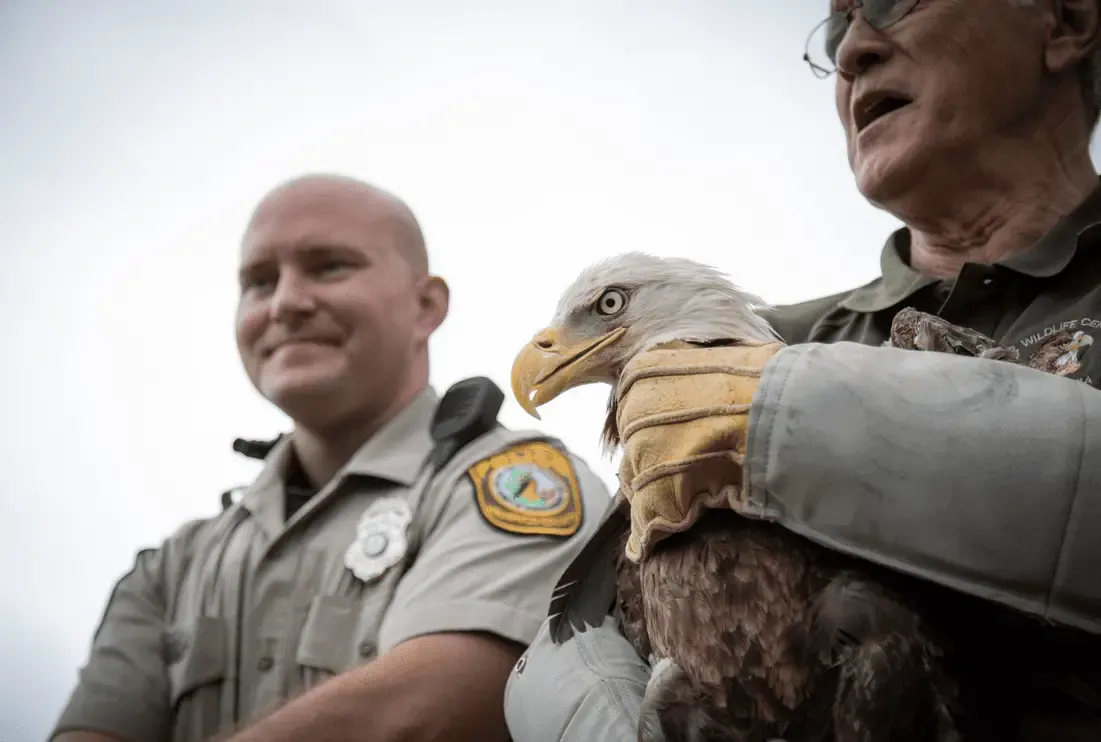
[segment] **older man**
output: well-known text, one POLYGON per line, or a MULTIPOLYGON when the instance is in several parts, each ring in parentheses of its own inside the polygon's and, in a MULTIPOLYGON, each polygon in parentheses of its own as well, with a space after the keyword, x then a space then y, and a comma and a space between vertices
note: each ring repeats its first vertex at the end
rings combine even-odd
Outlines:
POLYGON ((295 429, 273 447, 257 480, 218 517, 187 523, 154 550, 143 551, 113 592, 76 689, 51 738, 59 742, 199 742, 230 733, 234 742, 439 740, 481 742, 507 739, 501 699, 509 671, 541 623, 554 582, 608 507, 608 493, 592 472, 560 444, 537 433, 510 432, 494 421, 501 397, 495 387, 440 401, 429 385, 428 340, 448 314, 448 287, 430 272, 421 230, 408 206, 382 190, 339 176, 307 176, 282 184, 261 201, 246 229, 241 256, 237 341, 245 370, 258 391, 293 420, 295 429))
MULTIPOLYGON (((1101 634, 1101 589, 1096 574, 1101 516, 1101 399, 1101 351, 1092 347, 1101 326, 1101 188, 1087 148, 1099 114, 1098 0, 879 0, 835 3, 824 26, 825 48, 808 50, 808 60, 821 78, 835 72, 836 103, 858 189, 869 201, 905 222, 883 247, 881 278, 853 291, 775 310, 769 316, 789 344, 764 364, 746 426, 745 498, 790 507, 784 523, 819 542, 920 576, 1068 627, 1056 650, 1035 653, 1023 644, 991 645, 985 692, 999 700, 996 718, 967 722, 997 740, 1101 740, 1101 684, 1090 634, 1101 634), (865 347, 883 345, 896 312, 907 305, 936 314, 1016 348, 1030 368, 991 361, 865 347), (823 491, 862 494, 839 509, 813 499, 823 491), (1024 669, 1013 682, 999 682, 998 669, 1024 669)), ((619 633, 608 592, 594 579, 591 587, 563 585, 591 615, 609 614, 603 623, 556 643, 545 628, 512 674, 505 709, 515 742, 632 740, 649 669, 619 633)), ((990 620, 1011 620, 1003 610, 990 620)))

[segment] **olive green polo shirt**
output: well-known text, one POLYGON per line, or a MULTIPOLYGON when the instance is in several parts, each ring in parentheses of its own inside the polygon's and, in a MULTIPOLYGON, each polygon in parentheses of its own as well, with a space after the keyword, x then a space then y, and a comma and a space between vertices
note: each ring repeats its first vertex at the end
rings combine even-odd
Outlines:
POLYGON ((1101 186, 1030 249, 991 265, 967 263, 953 282, 922 275, 909 267, 910 235, 903 227, 889 237, 881 255, 881 277, 858 289, 799 304, 778 306, 764 313, 787 343, 848 341, 880 346, 888 341, 893 318, 901 308, 912 307, 992 337, 1000 345, 1017 347, 1023 362, 1047 372, 1080 380, 1097 387, 1101 381, 1101 328, 1101 249, 1101 186))
POLYGON ((128 742, 200 742, 256 718, 288 699, 418 636, 444 632, 488 632, 526 646, 543 621, 556 580, 597 527, 612 498, 590 468, 559 443, 533 431, 512 431, 500 426, 465 446, 438 474, 427 463, 433 444, 429 428, 439 399, 429 388, 370 440, 329 483, 287 519, 283 494, 292 453, 292 436, 285 436, 266 458, 264 468, 238 501, 217 517, 186 523, 157 548, 139 552, 134 567, 115 587, 74 692, 53 733, 89 729, 128 742))

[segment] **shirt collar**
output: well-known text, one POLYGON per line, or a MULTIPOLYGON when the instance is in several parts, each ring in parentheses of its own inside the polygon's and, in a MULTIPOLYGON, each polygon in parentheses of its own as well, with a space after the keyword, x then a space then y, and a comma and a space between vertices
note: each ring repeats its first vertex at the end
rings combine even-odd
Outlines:
POLYGON ((921 274, 909 267, 910 235, 909 230, 904 227, 891 234, 885 243, 880 259, 881 277, 870 283, 854 291, 841 302, 841 307, 850 311, 872 313, 882 311, 902 302, 923 288, 936 282, 936 278, 921 274))
MULTIPOLYGON (((431 424, 439 399, 432 386, 428 386, 364 444, 335 476, 334 481, 342 479, 349 474, 380 478, 407 487, 412 486, 433 446, 431 424)), ((258 476, 242 495, 242 504, 254 513, 271 506, 275 502, 279 502, 284 490, 286 474, 293 450, 293 434, 281 438, 265 459, 265 464, 258 476)))
MULTIPOLYGON (((1038 278, 1048 278, 1059 274, 1069 265, 1087 233, 1094 236, 1101 231, 1101 183, 1085 200, 1030 248, 1009 257, 997 264, 1016 272, 1038 278)), ((920 274, 909 266, 910 248, 910 232, 904 226, 889 236, 881 253, 881 277, 851 293, 841 304, 843 308, 858 312, 880 312, 901 303, 923 288, 937 282, 936 278, 920 274)))
POLYGON ((341 474, 353 474, 381 478, 407 487, 412 485, 432 448, 431 423, 440 398, 432 387, 428 386, 396 416, 373 436, 357 451, 343 469, 341 474))

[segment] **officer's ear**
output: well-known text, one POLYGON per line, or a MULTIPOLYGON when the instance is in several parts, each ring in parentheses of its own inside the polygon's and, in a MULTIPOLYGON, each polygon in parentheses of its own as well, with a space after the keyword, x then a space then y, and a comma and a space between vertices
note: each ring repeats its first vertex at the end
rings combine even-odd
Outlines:
POLYGON ((1097 49, 1099 29, 1101 25, 1101 9, 1099 0, 1051 0, 1047 5, 1047 23, 1048 33, 1045 46, 1045 62, 1048 70, 1054 73, 1064 72, 1078 67, 1097 49))
POLYGON ((418 296, 418 302, 420 310, 420 324, 424 331, 426 338, 434 332, 446 319, 449 309, 450 290, 445 280, 439 276, 429 275, 419 281, 418 296))

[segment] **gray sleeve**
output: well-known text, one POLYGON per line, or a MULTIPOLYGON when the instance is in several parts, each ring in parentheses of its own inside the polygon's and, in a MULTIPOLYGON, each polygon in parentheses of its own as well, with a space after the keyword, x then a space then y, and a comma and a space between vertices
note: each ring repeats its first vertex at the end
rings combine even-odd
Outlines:
POLYGON ((526 646, 540 628, 559 576, 599 526, 599 517, 611 498, 604 484, 581 459, 571 456, 585 518, 576 532, 565 538, 515 534, 490 525, 476 503, 475 491, 469 477, 460 478, 452 489, 432 493, 441 500, 428 503, 439 508, 440 514, 410 570, 403 576, 381 625, 378 642, 380 654, 409 639, 434 633, 485 631, 526 646))
POLYGON ((129 742, 167 740, 169 718, 167 681, 162 646, 165 609, 165 598, 160 574, 161 550, 147 550, 138 553, 133 569, 116 583, 93 641, 88 661, 80 671, 78 683, 50 738, 63 732, 76 731, 98 732, 129 742))
POLYGON ((1101 633, 1101 582, 1095 577, 1101 559, 1101 394, 1085 384, 1004 362, 842 343, 793 346, 780 351, 765 368, 751 410, 745 481, 750 508, 824 545, 1063 623, 1101 633))
POLYGON ((550 639, 547 621, 511 674, 506 688, 505 713, 511 737, 516 742, 635 742, 640 705, 650 670, 619 631, 612 618, 608 617, 603 625, 578 633, 558 646, 550 639))
POLYGON ((127 742, 157 742, 169 739, 171 716, 164 646, 169 584, 167 577, 169 564, 182 563, 185 539, 201 525, 200 520, 185 525, 159 548, 143 550, 137 554, 133 568, 116 583, 94 637, 87 662, 79 672, 78 682, 49 739, 64 732, 81 731, 97 732, 127 742))

